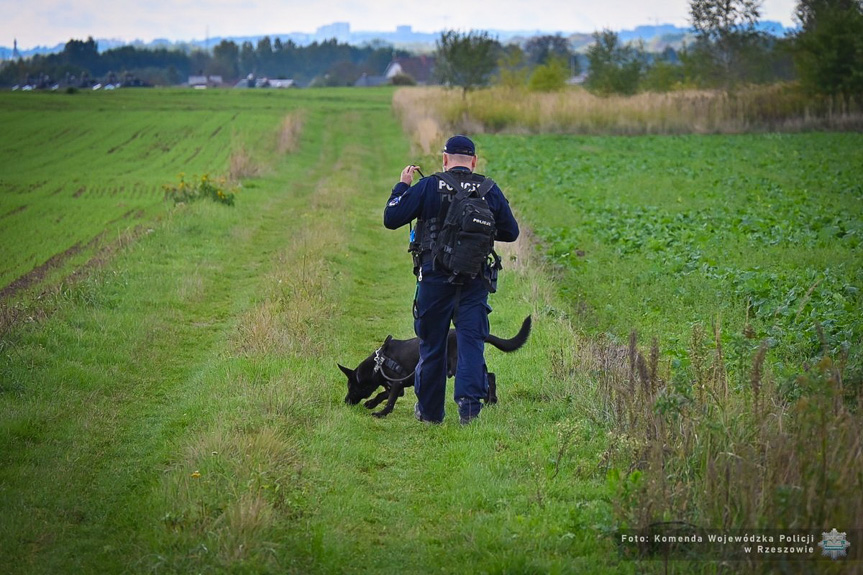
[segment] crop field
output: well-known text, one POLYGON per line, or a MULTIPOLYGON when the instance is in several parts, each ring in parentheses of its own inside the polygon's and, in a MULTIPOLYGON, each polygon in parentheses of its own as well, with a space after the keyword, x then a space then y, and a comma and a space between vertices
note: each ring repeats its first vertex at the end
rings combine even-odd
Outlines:
POLYGON ((270 134, 280 115, 289 114, 291 103, 275 106, 268 98, 250 99, 241 110, 233 107, 235 102, 217 93, 196 93, 179 98, 170 92, 140 94, 117 91, 102 99, 86 93, 77 98, 55 95, 19 98, 20 94, 4 94, 0 117, 4 128, 0 143, 3 170, 0 176, 0 221, 3 227, 2 266, 0 270, 0 283, 4 286, 57 255, 96 247, 94 240, 115 239, 117 232, 153 218, 162 203, 165 185, 176 184, 179 174, 198 175, 225 170, 232 154, 260 142, 262 133, 270 134), (107 232, 115 237, 102 238, 107 232))
POLYGON ((789 529, 836 522, 861 529, 860 505, 847 505, 863 487, 863 437, 860 432, 863 403, 863 140, 859 134, 815 134, 597 138, 497 136, 486 141, 487 156, 538 235, 573 325, 590 339, 594 357, 578 369, 592 374, 600 392, 586 412, 612 430, 611 452, 628 452, 638 463, 636 471, 608 474, 618 501, 615 513, 617 524, 645 529, 653 535, 680 523, 703 527, 789 529))
POLYGON ((741 344, 735 338, 745 334, 755 348, 766 338, 783 375, 794 375, 823 350, 815 325, 820 323, 827 346, 837 355, 847 349, 851 371, 863 369, 860 345, 863 334, 863 142, 860 134, 822 134, 646 137, 637 138, 497 137, 489 140, 486 153, 499 178, 512 188, 515 201, 530 219, 549 256, 563 271, 562 288, 576 309, 578 326, 589 331, 625 340, 633 329, 645 339, 659 338, 660 347, 681 360, 688 348, 692 324, 721 322, 726 345, 741 344))
MULTIPOLYGON (((0 572, 21 573, 725 573, 714 557, 666 563, 656 556, 632 557, 620 543, 619 531, 676 522, 712 529, 794 529, 863 531, 861 405, 863 137, 857 134, 600 137, 476 135, 481 169, 502 185, 525 231, 519 242, 501 247, 505 267, 490 319, 493 333, 509 338, 529 313, 535 322, 529 343, 515 354, 485 353, 498 379, 500 402, 468 427, 459 426, 451 399, 443 426, 419 425, 408 393, 385 420, 344 404, 345 382, 335 363, 354 367, 390 335, 412 337, 411 303, 415 289, 405 231, 383 229, 382 208, 404 165, 418 162, 428 175, 440 163, 436 154, 417 154, 392 108, 392 89, 289 91, 127 90, 71 94, 0 94, 0 479, 0 572)), ((844 560, 809 557, 780 564, 784 572, 851 573, 861 559, 856 541, 844 560)), ((737 557, 739 570, 772 572, 778 563, 737 557)))

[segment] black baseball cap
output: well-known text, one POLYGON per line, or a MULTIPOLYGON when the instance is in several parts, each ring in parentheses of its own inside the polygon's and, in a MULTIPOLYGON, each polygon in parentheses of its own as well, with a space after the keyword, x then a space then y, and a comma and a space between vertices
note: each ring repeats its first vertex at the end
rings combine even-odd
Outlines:
POLYGON ((471 156, 475 156, 475 147, 473 142, 467 137, 463 135, 455 135, 448 139, 443 150, 444 153, 471 156))

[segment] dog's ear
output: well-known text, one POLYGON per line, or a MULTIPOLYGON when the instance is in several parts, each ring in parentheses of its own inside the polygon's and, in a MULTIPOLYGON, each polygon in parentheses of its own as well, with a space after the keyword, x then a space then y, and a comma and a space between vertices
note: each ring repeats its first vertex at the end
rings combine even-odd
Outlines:
POLYGON ((348 379, 352 381, 355 380, 355 370, 350 369, 345 367, 340 364, 337 364, 339 368, 348 378, 348 379))

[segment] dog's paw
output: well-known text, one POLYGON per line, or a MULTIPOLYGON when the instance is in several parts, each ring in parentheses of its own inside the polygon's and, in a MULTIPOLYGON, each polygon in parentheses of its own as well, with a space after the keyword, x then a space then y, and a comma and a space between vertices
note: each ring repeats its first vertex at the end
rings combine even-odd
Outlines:
POLYGON ((384 410, 376 412, 373 412, 371 415, 377 418, 383 418, 387 416, 388 414, 389 413, 384 410))

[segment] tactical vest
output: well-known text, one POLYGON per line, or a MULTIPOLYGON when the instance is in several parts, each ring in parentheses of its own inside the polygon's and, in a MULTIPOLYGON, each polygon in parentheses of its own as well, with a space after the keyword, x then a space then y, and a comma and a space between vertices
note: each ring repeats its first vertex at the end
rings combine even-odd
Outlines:
POLYGON ((468 278, 474 278, 482 272, 491 292, 495 291, 497 272, 500 268, 500 259, 493 249, 496 229, 493 215, 484 197, 496 183, 492 179, 472 174, 456 175, 449 172, 433 174, 439 180, 438 187, 441 197, 441 205, 437 216, 426 220, 419 220, 409 249, 414 257, 414 272, 421 280, 421 267, 424 262, 431 261, 434 269, 439 269, 451 274, 450 281, 459 284, 468 278))

